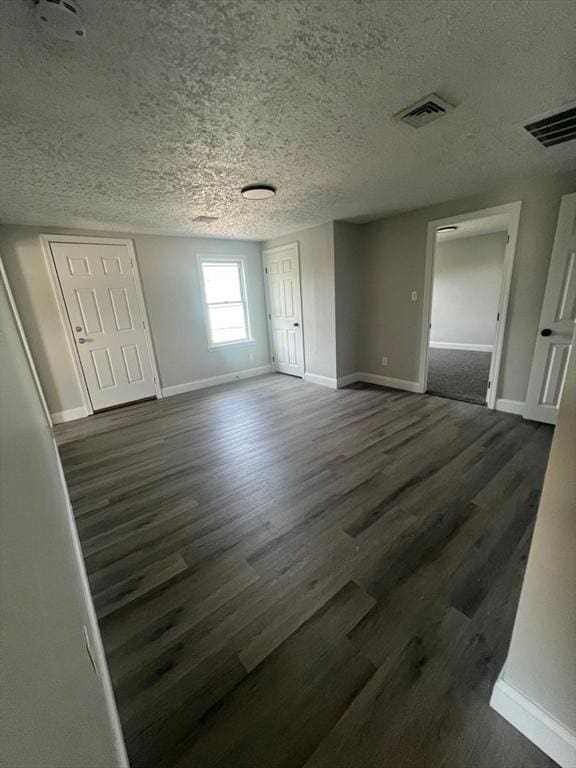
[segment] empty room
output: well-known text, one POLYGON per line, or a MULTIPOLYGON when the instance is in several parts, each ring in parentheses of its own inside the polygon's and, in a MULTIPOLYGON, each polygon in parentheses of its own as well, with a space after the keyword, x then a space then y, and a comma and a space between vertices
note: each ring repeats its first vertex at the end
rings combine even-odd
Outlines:
POLYGON ((0 767, 9 768, 576 768, 576 69, 576 6, 567 0, 129 0, 6 0, 0 3, 0 767))

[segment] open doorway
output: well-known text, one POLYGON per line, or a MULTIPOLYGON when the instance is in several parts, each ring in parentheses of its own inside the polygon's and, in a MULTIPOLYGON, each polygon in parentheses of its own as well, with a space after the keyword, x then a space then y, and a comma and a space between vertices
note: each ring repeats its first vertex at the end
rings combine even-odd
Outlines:
POLYGON ((513 204, 429 223, 425 328, 421 372, 421 391, 457 400, 495 407, 497 386, 520 205, 513 204))

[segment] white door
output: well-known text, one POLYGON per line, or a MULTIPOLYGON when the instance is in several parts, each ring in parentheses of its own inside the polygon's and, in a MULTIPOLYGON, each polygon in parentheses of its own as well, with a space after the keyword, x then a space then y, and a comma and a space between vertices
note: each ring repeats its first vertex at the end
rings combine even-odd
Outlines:
POLYGON ((274 368, 278 371, 301 377, 304 375, 304 364, 302 314, 298 244, 294 243, 287 246, 264 252, 264 260, 267 285, 269 324, 274 368))
POLYGON ((95 410, 154 396, 156 392, 150 341, 139 302, 132 259, 127 245, 80 242, 63 242, 51 241, 50 246, 89 395, 95 410))
POLYGON ((555 424, 560 403, 574 331, 574 323, 576 316, 576 192, 562 198, 542 309, 539 328, 529 381, 524 418, 555 424))

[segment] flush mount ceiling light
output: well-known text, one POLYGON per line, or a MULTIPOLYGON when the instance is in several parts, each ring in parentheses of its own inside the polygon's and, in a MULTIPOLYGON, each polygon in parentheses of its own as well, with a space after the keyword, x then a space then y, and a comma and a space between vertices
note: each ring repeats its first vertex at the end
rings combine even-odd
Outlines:
POLYGON ((445 226, 437 228, 436 233, 441 233, 455 231, 459 228, 458 227, 454 225, 448 225, 450 226, 445 226))
POLYGON ((244 198, 251 200, 262 200, 274 197, 276 193, 276 189, 274 186, 266 184, 254 184, 245 186, 241 189, 241 193, 244 198))

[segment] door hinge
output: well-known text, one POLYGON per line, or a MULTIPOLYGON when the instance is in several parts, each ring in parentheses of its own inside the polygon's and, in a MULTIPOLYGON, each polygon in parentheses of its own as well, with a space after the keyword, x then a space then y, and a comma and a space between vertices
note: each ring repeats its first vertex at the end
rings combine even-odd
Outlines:
POLYGON ((134 269, 134 263, 132 258, 130 258, 130 264, 132 269, 134 269))
POLYGON ((510 236, 508 233, 506 242, 509 243, 510 241, 510 236))
POLYGON ((488 381, 488 389, 492 388, 491 387, 491 381, 488 381))
POLYGON ((500 312, 498 312, 497 315, 497 323, 500 319, 500 312))
POLYGON ((144 320, 142 320, 142 323, 143 329, 146 329, 146 325, 144 320))
POLYGON ((268 274, 268 270, 266 266, 265 270, 265 274, 268 274))
POLYGON ((271 321, 271 315, 269 312, 268 316, 271 321))
POLYGON ((275 358, 276 357, 272 356, 272 362, 275 362, 275 358))

